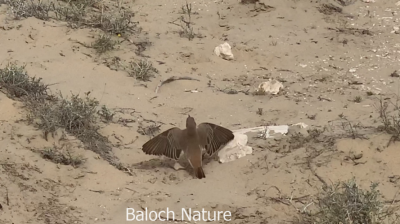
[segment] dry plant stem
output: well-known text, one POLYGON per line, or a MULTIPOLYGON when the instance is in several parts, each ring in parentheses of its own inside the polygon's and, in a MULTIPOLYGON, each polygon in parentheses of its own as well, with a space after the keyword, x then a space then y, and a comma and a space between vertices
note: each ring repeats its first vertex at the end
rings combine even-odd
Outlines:
MULTIPOLYGON (((288 206, 292 206, 295 210, 300 211, 293 203, 294 202, 292 201, 297 202, 304 204, 302 200, 307 199, 311 196, 310 195, 306 195, 298 197, 293 197, 293 195, 292 194, 290 198, 283 198, 281 194, 281 192, 279 188, 275 186, 271 186, 271 187, 267 189, 274 188, 279 192, 279 196, 277 197, 266 197, 267 200, 270 200, 274 202, 278 202, 284 204, 288 206)), ((302 209, 305 210, 307 206, 311 205, 309 204, 302 209)))
POLYGON ((318 180, 325 186, 323 186, 324 188, 328 186, 325 180, 319 175, 317 173, 313 165, 312 164, 312 160, 317 157, 311 157, 313 158, 308 158, 307 161, 307 165, 310 170, 314 176, 318 178, 318 180))
POLYGON ((187 38, 190 40, 192 40, 195 36, 194 32, 193 31, 193 27, 190 25, 192 24, 191 19, 192 11, 191 4, 187 3, 187 0, 186 3, 182 8, 185 15, 186 13, 188 18, 186 21, 183 15, 179 18, 171 22, 168 22, 175 25, 181 27, 182 31, 182 34, 186 34, 187 38), (179 24, 175 22, 179 20, 181 23, 179 24))
POLYGON ((176 76, 173 76, 165 80, 160 82, 157 86, 155 90, 155 93, 159 93, 158 92, 161 86, 167 83, 169 83, 173 81, 182 80, 190 80, 201 81, 198 79, 186 76, 180 77, 176 76))
POLYGON ((6 205, 9 206, 10 202, 9 196, 9 192, 7 186, 6 186, 2 184, 0 185, 5 188, 6 192, 5 201, 6 199, 6 205))
POLYGON ((101 7, 101 14, 100 18, 101 20, 101 24, 103 24, 103 20, 104 10, 104 3, 102 0, 101 7))

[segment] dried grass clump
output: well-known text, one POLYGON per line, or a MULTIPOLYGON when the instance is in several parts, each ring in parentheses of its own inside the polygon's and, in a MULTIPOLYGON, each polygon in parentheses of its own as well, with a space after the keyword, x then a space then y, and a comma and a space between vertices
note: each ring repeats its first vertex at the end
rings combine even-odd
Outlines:
MULTIPOLYGON (((69 97, 64 97, 61 93, 58 95, 52 95, 48 93, 48 85, 44 84, 40 79, 30 77, 25 70, 25 66, 18 66, 14 63, 11 63, 3 69, 0 69, 0 91, 2 91, 11 97, 15 97, 21 100, 28 111, 28 121, 36 126, 44 132, 44 138, 48 140, 48 134, 54 134, 58 128, 64 129, 67 133, 76 137, 84 144, 86 148, 98 154, 113 165, 120 169, 124 168, 116 161, 119 159, 112 155, 112 148, 109 140, 98 132, 100 128, 99 123, 99 119, 111 120, 113 115, 104 105, 99 112, 98 108, 100 103, 94 98, 90 98, 88 94, 83 97, 73 94, 69 97)), ((57 154, 53 156, 58 161, 61 157, 62 161, 70 158, 57 154)), ((42 153, 48 157, 52 153, 48 150, 42 153)))
POLYGON ((396 100, 396 102, 380 99, 377 108, 379 113, 379 117, 382 124, 377 129, 385 132, 391 135, 391 139, 389 141, 387 145, 388 147, 392 142, 399 141, 400 139, 400 107, 398 103, 399 99, 396 100))
POLYGON ((369 190, 360 189, 354 178, 345 182, 339 182, 326 187, 318 196, 317 211, 312 214, 310 213, 303 213, 301 217, 294 222, 297 224, 312 224, 316 223, 321 224, 336 224, 340 223, 345 224, 370 224, 397 223, 398 218, 393 209, 386 207, 384 202, 380 200, 381 195, 377 189, 378 185, 377 183, 372 183, 369 190))
POLYGON ((41 0, 3 0, 4 4, 5 4, 9 5, 9 12, 13 15, 15 19, 20 19, 24 18, 33 17, 43 20, 48 20, 50 17, 49 13, 54 7, 54 5, 50 2, 45 2, 41 0))
POLYGON ((153 66, 151 62, 146 60, 140 60, 140 62, 139 63, 133 62, 131 62, 130 67, 131 67, 131 71, 129 72, 129 76, 136 78, 138 80, 144 81, 148 81, 158 73, 158 70, 154 67, 153 66))
POLYGON ((122 34, 127 33, 140 32, 140 29, 137 29, 136 24, 131 20, 134 15, 133 12, 120 8, 106 12, 97 9, 104 8, 104 3, 100 0, 51 0, 47 1, 41 0, 3 0, 4 4, 9 5, 9 13, 16 19, 32 17, 43 20, 48 20, 51 18, 57 20, 68 22, 70 26, 75 28, 84 27, 89 27, 98 28, 109 34, 122 34))
POLYGON ((27 72, 25 70, 25 66, 17 66, 16 63, 9 63, 4 69, 0 69, 0 87, 6 89, 8 96, 20 98, 25 96, 31 98, 42 98, 48 95, 47 90, 48 92, 48 85, 44 84, 41 78, 32 77, 28 76, 27 72))
POLYGON ((40 151, 40 155, 45 159, 57 164, 70 165, 76 168, 82 165, 86 160, 86 159, 79 155, 76 155, 73 153, 68 149, 64 150, 63 147, 59 148, 54 146, 40 151))

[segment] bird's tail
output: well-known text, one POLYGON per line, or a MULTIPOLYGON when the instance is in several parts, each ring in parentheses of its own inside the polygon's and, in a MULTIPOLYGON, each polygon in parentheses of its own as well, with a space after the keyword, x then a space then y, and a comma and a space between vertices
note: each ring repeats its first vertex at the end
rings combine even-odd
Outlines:
POLYGON ((198 179, 200 179, 205 178, 205 174, 203 168, 201 167, 197 167, 199 168, 195 169, 195 174, 198 179))

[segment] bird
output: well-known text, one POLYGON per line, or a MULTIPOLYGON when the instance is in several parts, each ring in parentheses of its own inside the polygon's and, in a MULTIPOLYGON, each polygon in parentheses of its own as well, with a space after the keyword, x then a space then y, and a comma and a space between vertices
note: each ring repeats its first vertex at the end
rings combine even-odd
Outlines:
POLYGON ((234 139, 234 135, 232 131, 223 127, 212 123, 204 122, 197 125, 194 118, 188 115, 186 122, 186 128, 183 130, 177 127, 171 128, 161 133, 143 144, 142 150, 145 154, 152 155, 156 155, 160 156, 163 155, 175 160, 179 160, 182 150, 186 158, 192 168, 193 168, 195 177, 201 179, 206 177, 202 165, 203 153, 212 156, 224 146, 232 140, 234 139))

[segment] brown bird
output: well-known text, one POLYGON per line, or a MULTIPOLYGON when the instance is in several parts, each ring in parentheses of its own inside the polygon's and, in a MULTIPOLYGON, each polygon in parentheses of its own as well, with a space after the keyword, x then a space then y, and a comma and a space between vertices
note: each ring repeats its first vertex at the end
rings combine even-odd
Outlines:
POLYGON ((210 156, 211 156, 224 146, 234 138, 232 131, 212 123, 202 123, 197 126, 194 118, 189 115, 186 121, 186 129, 182 130, 176 127, 168 129, 145 143, 142 148, 143 152, 150 155, 163 155, 173 159, 178 160, 183 150, 184 154, 189 163, 194 170, 195 176, 200 179, 205 178, 205 175, 202 166, 203 151, 210 156))

